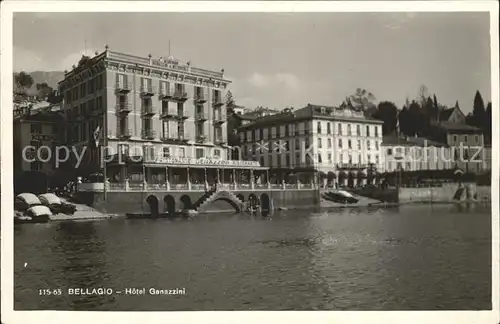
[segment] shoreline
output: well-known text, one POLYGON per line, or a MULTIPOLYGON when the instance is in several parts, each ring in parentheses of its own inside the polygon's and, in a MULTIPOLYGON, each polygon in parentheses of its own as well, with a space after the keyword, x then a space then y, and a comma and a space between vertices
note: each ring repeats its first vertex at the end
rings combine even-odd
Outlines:
MULTIPOLYGON (((317 206, 314 208, 323 209, 343 209, 350 208, 348 209, 363 208, 394 208, 409 205, 471 205, 475 205, 479 204, 484 205, 490 205, 493 203, 489 200, 476 200, 454 201, 432 201, 422 200, 420 201, 409 201, 394 203, 387 203, 381 202, 365 204, 361 205, 357 204, 352 205, 346 204, 338 204, 334 206, 317 206)), ((126 214, 97 214, 93 211, 92 215, 82 215, 74 216, 60 214, 54 215, 50 217, 50 222, 78 221, 103 220, 126 218, 126 214)), ((219 213, 220 214, 236 213, 232 211, 220 210, 222 211, 212 211, 199 213, 195 216, 211 215, 219 213)), ((306 206, 302 207, 280 208, 275 211, 301 210, 310 209, 312 206, 306 206)), ((241 214, 253 214, 248 212, 241 212, 241 214)), ((141 219, 149 219, 151 218, 145 217, 141 219)), ((262 213, 260 211, 253 213, 262 213)))

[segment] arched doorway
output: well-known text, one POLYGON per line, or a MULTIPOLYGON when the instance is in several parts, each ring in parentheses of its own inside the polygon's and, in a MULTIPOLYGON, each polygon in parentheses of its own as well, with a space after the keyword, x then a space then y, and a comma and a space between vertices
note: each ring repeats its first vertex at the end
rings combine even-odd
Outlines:
POLYGON ((193 209, 193 205, 191 199, 188 195, 183 195, 182 197, 181 195, 180 201, 182 204, 182 208, 186 210, 188 210, 193 209))
POLYGON ((175 199, 170 195, 168 195, 164 197, 165 209, 166 212, 170 214, 174 214, 176 210, 175 207, 175 199))
POLYGON ((158 217, 159 215, 159 202, 157 197, 153 195, 151 195, 147 197, 146 202, 148 203, 150 210, 151 215, 154 217, 158 217))
POLYGON ((257 197, 253 194, 250 194, 248 200, 248 204, 250 208, 255 209, 257 205, 258 201, 257 197))
POLYGON ((261 210, 266 211, 270 211, 271 209, 271 202, 269 197, 268 194, 264 193, 263 193, 260 198, 261 202, 261 210))

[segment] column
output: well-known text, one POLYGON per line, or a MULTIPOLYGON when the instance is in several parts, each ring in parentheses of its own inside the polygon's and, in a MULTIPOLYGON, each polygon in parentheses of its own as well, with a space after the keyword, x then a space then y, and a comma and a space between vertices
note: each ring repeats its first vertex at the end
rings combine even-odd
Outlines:
POLYGON ((234 186, 234 190, 237 190, 238 184, 237 186, 236 171, 235 169, 232 169, 233 181, 234 186))
POLYGON ((254 189, 255 187, 254 174, 252 169, 250 169, 250 183, 251 189, 254 189))
POLYGON ((169 190, 170 190, 170 180, 169 171, 168 167, 165 167, 165 173, 166 189, 169 190))
POLYGON ((187 173, 187 182, 188 190, 191 190, 191 183, 190 178, 190 174, 189 170, 190 172, 189 166, 186 171, 187 173))
POLYGON ((207 174, 207 170, 208 169, 204 168, 204 174, 205 190, 209 191, 208 190, 209 186, 208 183, 207 174))
POLYGON ((143 189, 147 189, 147 185, 146 174, 145 166, 143 165, 142 169, 143 183, 143 189))

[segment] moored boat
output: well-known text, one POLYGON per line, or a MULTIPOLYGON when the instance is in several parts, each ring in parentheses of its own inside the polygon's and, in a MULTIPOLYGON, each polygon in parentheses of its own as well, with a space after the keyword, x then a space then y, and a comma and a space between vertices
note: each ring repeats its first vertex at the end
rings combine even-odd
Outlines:
POLYGON ((52 214, 51 210, 46 206, 41 205, 37 205, 29 208, 22 214, 20 212, 16 212, 14 222, 17 223, 45 223, 49 221, 52 214))
POLYGON ((31 193, 20 193, 22 194, 17 195, 14 202, 14 209, 17 211, 24 212, 26 211, 33 206, 42 205, 42 204, 39 198, 35 195, 31 193))
POLYGON ((63 201, 56 195, 52 193, 46 193, 38 196, 38 197, 40 201, 43 205, 48 207, 51 210, 52 214, 57 214, 61 213, 65 214, 72 215, 76 212, 76 206, 71 204, 66 203, 63 201))

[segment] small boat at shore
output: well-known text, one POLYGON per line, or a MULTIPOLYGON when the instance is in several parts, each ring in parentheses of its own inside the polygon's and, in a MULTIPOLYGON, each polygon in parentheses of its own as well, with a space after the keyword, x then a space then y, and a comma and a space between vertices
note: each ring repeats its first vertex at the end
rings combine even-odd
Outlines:
POLYGON ((324 198, 331 201, 338 203, 346 203, 353 204, 358 202, 359 200, 355 198, 352 194, 346 191, 342 190, 333 190, 324 194, 324 198))
POLYGON ((37 205, 29 208, 23 213, 16 211, 14 215, 14 223, 45 223, 49 221, 52 214, 51 210, 46 206, 41 205, 37 205))
POLYGON ((52 193, 46 193, 38 196, 41 203, 49 208, 53 214, 60 214, 60 213, 69 215, 73 215, 76 211, 76 206, 62 201, 58 196, 52 193))

